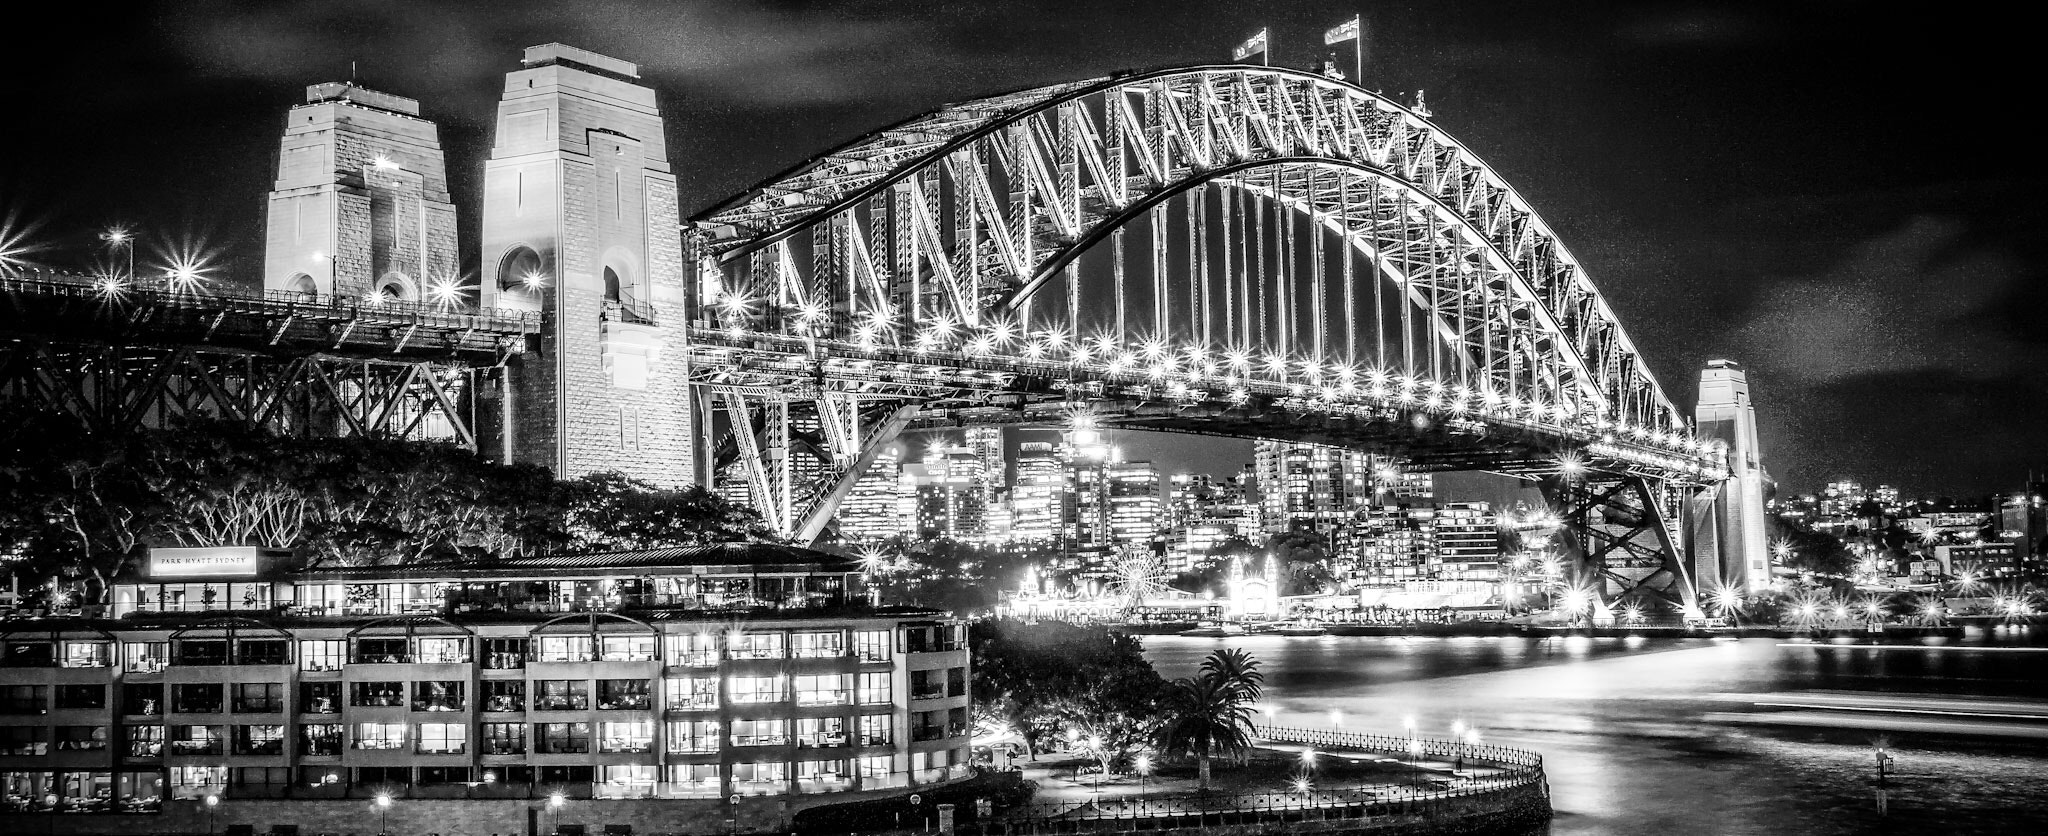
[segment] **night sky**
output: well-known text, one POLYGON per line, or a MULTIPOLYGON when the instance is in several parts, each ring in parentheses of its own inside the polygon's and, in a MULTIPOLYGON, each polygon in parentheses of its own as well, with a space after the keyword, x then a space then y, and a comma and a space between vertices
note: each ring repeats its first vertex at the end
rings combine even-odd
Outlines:
MULTIPOLYGON (((1855 3, 1203 2, 518 2, 37 3, 38 23, 14 29, 0 164, 0 212, 46 266, 83 267, 108 223, 131 223, 152 247, 205 245, 226 281, 256 281, 263 207, 285 112, 311 83, 347 79, 417 99, 441 128, 458 208, 474 207, 500 80, 528 45, 557 40, 636 62, 661 96, 687 213, 856 135, 950 101, 1135 67, 1225 61, 1233 44, 1270 25, 1278 63, 1305 67, 1322 58, 1321 30, 1362 11, 1368 32, 1366 86, 1395 94, 1425 87, 1438 124, 1483 156, 1535 206, 1589 270, 1675 401, 1689 411, 1698 368, 1717 356, 1745 363, 1759 404, 1766 464, 1787 491, 1810 491, 1839 476, 1962 497, 2010 488, 2048 465, 2048 246, 2037 130, 2039 29, 1991 5, 1855 3)), ((1129 446, 1179 468, 1235 470, 1245 446, 1157 436, 1129 446)), ((464 247, 476 246, 474 213, 464 215, 464 247)))

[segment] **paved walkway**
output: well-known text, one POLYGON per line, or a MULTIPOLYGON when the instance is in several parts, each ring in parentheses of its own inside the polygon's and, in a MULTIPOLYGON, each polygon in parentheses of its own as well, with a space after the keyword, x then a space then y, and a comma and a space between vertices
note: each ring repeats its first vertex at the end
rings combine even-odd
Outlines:
MULTIPOLYGON (((1095 765, 1095 759, 1064 753, 1039 756, 1037 760, 1018 758, 1014 763, 1022 768, 1024 780, 1036 782, 1038 789, 1033 802, 1075 804, 1128 801, 1144 797, 1195 793, 1199 790, 1197 777, 1077 774, 1077 768, 1095 765)), ((1369 763, 1386 774, 1340 784, 1342 789, 1369 789, 1392 793, 1425 782, 1487 777, 1506 771, 1492 766, 1452 761, 1423 760, 1413 762, 1373 752, 1318 750, 1319 755, 1369 763)), ((1211 791, 1225 793, 1288 792, 1286 785, 1248 786, 1227 762, 1213 765, 1211 791)), ((1297 744, 1262 742, 1259 749, 1296 755, 1307 747, 1297 744)))

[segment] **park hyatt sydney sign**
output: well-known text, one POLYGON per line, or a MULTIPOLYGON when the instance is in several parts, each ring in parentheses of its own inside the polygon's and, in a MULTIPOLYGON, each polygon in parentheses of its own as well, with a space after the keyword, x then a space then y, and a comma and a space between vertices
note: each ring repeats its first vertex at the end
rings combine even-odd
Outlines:
POLYGON ((196 578, 246 579, 257 577, 267 569, 272 559, 289 553, 284 551, 253 546, 224 546, 188 548, 150 548, 146 564, 146 574, 153 579, 196 578))

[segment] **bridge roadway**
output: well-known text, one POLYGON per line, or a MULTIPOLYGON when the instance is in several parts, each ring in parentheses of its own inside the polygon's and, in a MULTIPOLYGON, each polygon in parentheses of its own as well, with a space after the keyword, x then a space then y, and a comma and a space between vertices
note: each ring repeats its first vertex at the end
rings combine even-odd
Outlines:
POLYGON ((1557 474, 1562 454, 1570 466, 1703 486, 1725 479, 1725 461, 1691 440, 1632 431, 1590 416, 1535 418, 1523 403, 1495 402, 1441 390, 1436 394, 1390 383, 1328 381, 1320 390, 1285 376, 1214 367, 1165 372, 1104 358, 1059 360, 962 338, 952 348, 911 348, 700 326, 689 331, 696 382, 721 388, 797 398, 846 393, 875 402, 918 402, 920 407, 908 430, 1013 422, 1065 427, 1080 419, 1123 428, 1238 437, 1262 437, 1373 449, 1401 457, 1406 468, 1430 472, 1482 470, 1534 477, 1557 474))
POLYGON ((0 333, 8 337, 166 346, 191 344, 263 350, 287 350, 380 359, 405 358, 498 362, 504 355, 526 351, 526 339, 540 333, 541 319, 538 313, 494 309, 462 310, 459 306, 335 297, 310 298, 291 292, 232 289, 180 290, 66 273, 40 272, 0 277, 0 333))

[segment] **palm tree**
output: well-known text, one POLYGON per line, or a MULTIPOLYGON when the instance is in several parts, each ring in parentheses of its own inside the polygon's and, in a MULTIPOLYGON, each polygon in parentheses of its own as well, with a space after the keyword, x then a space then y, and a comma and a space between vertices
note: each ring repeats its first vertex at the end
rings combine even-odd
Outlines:
POLYGON ((1263 690, 1263 673, 1258 670, 1260 663, 1242 649, 1229 648, 1211 653, 1200 665, 1201 675, 1206 678, 1214 678, 1225 687, 1239 694, 1242 702, 1249 704, 1258 700, 1263 690))
POLYGON ((1249 749, 1254 731, 1251 706, 1262 692, 1263 674, 1257 670, 1259 664, 1244 651, 1232 648, 1214 653, 1202 662, 1199 676, 1177 680, 1167 694, 1163 714, 1166 720, 1158 735, 1158 745, 1164 751, 1194 755, 1198 762, 1200 790, 1208 790, 1211 779, 1211 759, 1217 756, 1239 757, 1249 749))

